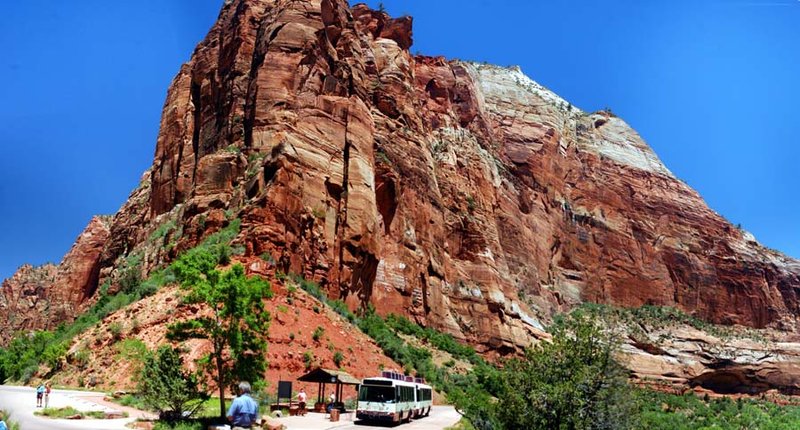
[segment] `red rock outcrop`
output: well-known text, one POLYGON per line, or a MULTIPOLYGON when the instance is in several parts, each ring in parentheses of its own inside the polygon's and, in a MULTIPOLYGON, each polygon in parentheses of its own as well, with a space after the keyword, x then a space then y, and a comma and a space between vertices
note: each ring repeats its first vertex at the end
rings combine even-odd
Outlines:
POLYGON ((5 342, 11 338, 17 330, 41 328, 47 323, 42 317, 50 303, 46 300, 54 282, 58 267, 52 264, 46 264, 38 267, 27 265, 21 266, 13 276, 3 281, 0 297, 0 340, 5 342))
MULTIPOLYGON (((115 282, 115 268, 126 255, 141 253, 144 272, 166 262, 236 216, 242 220, 241 242, 248 256, 269 254, 280 269, 319 280, 331 296, 342 298, 352 307, 374 304, 380 312, 401 312, 489 351, 506 353, 528 344, 552 315, 589 300, 633 307, 645 304, 675 306, 715 323, 794 329, 798 312, 800 263, 763 247, 709 208, 696 192, 671 174, 633 129, 609 112, 585 113, 526 77, 520 70, 411 55, 411 18, 394 19, 360 5, 350 8, 344 0, 233 0, 225 2, 216 23, 172 82, 163 111, 153 167, 111 223, 110 236, 100 256, 100 278, 115 282), (153 234, 164 225, 176 226, 165 235, 153 234)), ((67 287, 71 292, 91 291, 84 285, 67 287)))
POLYGON ((39 267, 23 266, 10 278, 3 282, 0 294, 0 341, 5 342, 20 330, 41 329, 52 329, 60 322, 72 320, 81 313, 85 306, 90 303, 97 289, 100 272, 100 257, 109 237, 109 218, 96 216, 90 222, 58 266, 47 264, 39 267))

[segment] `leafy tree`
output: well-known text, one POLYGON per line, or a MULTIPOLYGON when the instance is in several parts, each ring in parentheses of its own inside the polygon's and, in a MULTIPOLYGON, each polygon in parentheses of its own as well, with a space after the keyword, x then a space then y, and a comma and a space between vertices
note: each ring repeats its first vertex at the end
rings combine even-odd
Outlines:
POLYGON ((526 351, 523 357, 507 361, 501 370, 479 363, 471 374, 451 381, 446 386, 448 397, 477 430, 517 429, 555 429, 560 430, 627 429, 633 427, 638 416, 637 403, 628 384, 626 370, 614 359, 619 347, 616 335, 586 313, 577 312, 565 318, 559 318, 551 328, 552 342, 544 341, 526 351))
POLYGON ((138 390, 145 404, 158 411, 162 417, 166 417, 174 420, 182 417, 185 411, 190 415, 197 411, 209 397, 199 387, 197 375, 185 371, 183 367, 183 360, 178 350, 168 346, 162 346, 154 353, 147 354, 140 375, 138 390))
POLYGON ((246 277, 244 269, 240 264, 236 264, 223 273, 215 269, 221 258, 226 258, 229 254, 212 249, 196 249, 186 254, 173 264, 173 269, 183 287, 190 290, 185 299, 186 303, 206 304, 212 311, 188 320, 169 325, 169 336, 171 340, 206 339, 211 342, 212 351, 200 360, 200 364, 209 377, 216 381, 220 396, 220 413, 224 418, 225 412, 224 392, 226 387, 233 388, 239 380, 252 381, 255 390, 261 389, 263 374, 266 369, 265 353, 267 346, 266 336, 271 318, 264 305, 264 299, 272 296, 269 283, 259 277, 246 277))
POLYGON ((38 369, 41 362, 47 363, 51 368, 57 366, 60 355, 65 351, 64 345, 58 342, 53 333, 48 331, 37 331, 29 333, 22 333, 13 339, 5 349, 0 349, 0 374, 3 378, 0 382, 6 379, 17 380, 27 383, 30 378, 38 369))
POLYGON ((551 329, 553 336, 552 342, 542 342, 527 351, 522 359, 513 359, 507 362, 501 374, 502 383, 495 410, 497 419, 502 428, 583 430, 594 429, 631 429, 636 414, 635 405, 627 379, 626 370, 614 359, 619 345, 614 334, 593 319, 579 312, 557 322, 551 329))

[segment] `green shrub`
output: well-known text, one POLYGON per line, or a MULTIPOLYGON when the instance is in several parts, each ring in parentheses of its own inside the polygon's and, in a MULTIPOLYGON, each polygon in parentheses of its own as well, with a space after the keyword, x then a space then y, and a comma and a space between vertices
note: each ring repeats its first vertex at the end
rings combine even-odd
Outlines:
POLYGON ((174 422, 170 422, 158 421, 153 425, 153 430, 202 430, 205 428, 203 422, 186 421, 174 422))
POLYGON ((336 351, 333 356, 333 360, 335 364, 337 367, 341 367, 342 363, 343 363, 344 357, 341 351, 336 351))
POLYGON ((71 416, 78 415, 82 415, 82 413, 73 407, 69 406, 59 408, 45 408, 40 411, 36 411, 36 415, 45 416, 51 418, 65 418, 71 416))
POLYGON ((471 212, 475 210, 476 206, 476 202, 473 196, 472 195, 468 195, 466 198, 467 203, 469 211, 471 212))
POLYGON ((322 326, 317 326, 313 333, 312 334, 312 338, 315 342, 319 342, 320 339, 324 333, 324 328, 320 327, 322 326))
MULTIPOLYGON (((295 283, 299 284, 302 289, 307 292, 322 303, 326 305, 346 319, 351 323, 355 323, 357 319, 356 315, 349 310, 345 303, 340 300, 330 300, 325 293, 316 282, 297 276, 293 276, 292 278, 295 283)), ((296 291, 296 287, 290 285, 287 289, 291 298, 296 291)), ((316 305, 313 310, 319 314, 319 309, 316 305)))
POLYGON ((233 154, 237 154, 237 155, 241 153, 241 148, 233 144, 231 144, 225 148, 225 151, 233 154))
POLYGON ((152 241, 165 238, 171 231, 175 230, 177 223, 175 219, 171 219, 161 224, 151 235, 150 240, 152 241))
POLYGON ((475 365, 484 364, 486 363, 475 351, 472 347, 463 344, 457 341, 451 335, 442 333, 430 328, 424 328, 412 322, 405 317, 391 314, 386 317, 386 324, 391 328, 403 334, 414 336, 430 344, 437 349, 447 352, 459 359, 465 360, 475 365))
POLYGON ((326 212, 325 208, 317 207, 316 207, 312 209, 312 214, 315 218, 322 219, 324 220, 326 216, 326 212))
POLYGON ((145 403, 145 401, 139 396, 131 394, 127 394, 114 401, 123 406, 131 407, 136 409, 152 411, 153 409, 145 403))
POLYGON ((327 303, 330 307, 333 310, 346 319, 351 323, 354 323, 356 319, 356 315, 351 312, 343 301, 339 300, 328 300, 327 303))
POLYGON ((130 338, 122 341, 116 345, 118 357, 130 362, 133 366, 132 373, 138 378, 138 373, 146 360, 150 351, 147 348, 145 344, 141 340, 134 338, 130 338))
POLYGON ((142 261, 142 256, 140 252, 130 253, 122 262, 122 266, 118 269, 120 274, 118 280, 121 293, 130 293, 136 290, 142 281, 142 269, 141 265, 142 261))
MULTIPOLYGON (((78 416, 83 418, 106 419, 106 414, 102 411, 80 411, 70 406, 59 408, 47 408, 34 412, 35 415, 44 416, 55 419, 64 419, 69 417, 78 416)), ((127 412, 122 412, 124 417, 128 416, 127 412)))
POLYGON ((138 386, 139 394, 146 405, 157 411, 162 415, 175 419, 183 417, 185 412, 191 415, 197 411, 209 397, 200 389, 198 375, 186 371, 179 351, 169 346, 162 346, 153 354, 148 354, 143 365, 138 386))
POLYGON ((303 357, 306 369, 310 369, 314 362, 315 357, 313 353, 309 351, 305 351, 307 352, 304 352, 303 357))
POLYGON ((86 348, 82 348, 75 352, 73 357, 75 363, 80 369, 84 369, 89 364, 90 356, 90 352, 86 348))
POLYGON ((109 325, 109 330, 112 335, 113 340, 118 340, 122 338, 123 327, 121 323, 119 322, 114 322, 109 325))

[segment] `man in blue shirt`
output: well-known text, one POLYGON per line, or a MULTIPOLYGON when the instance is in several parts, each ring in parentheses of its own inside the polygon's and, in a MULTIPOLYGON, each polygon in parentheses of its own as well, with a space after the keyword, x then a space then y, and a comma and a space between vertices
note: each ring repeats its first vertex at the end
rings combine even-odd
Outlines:
POLYGON ((0 410, 0 430, 8 430, 8 428, 4 420, 3 414, 0 410))
POLYGON ((240 382, 239 387, 239 396, 234 399, 227 413, 227 417, 233 426, 233 430, 250 429, 256 422, 258 414, 258 403, 250 397, 251 387, 248 382, 240 382))

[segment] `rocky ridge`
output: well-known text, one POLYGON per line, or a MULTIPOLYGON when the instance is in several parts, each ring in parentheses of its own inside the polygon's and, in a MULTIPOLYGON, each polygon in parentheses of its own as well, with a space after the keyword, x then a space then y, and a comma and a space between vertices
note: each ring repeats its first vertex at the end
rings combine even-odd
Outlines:
POLYGON ((8 341, 18 330, 52 329, 62 322, 72 320, 90 305, 97 289, 100 272, 100 256, 109 239, 110 217, 96 216, 88 224, 59 265, 48 264, 38 267, 24 265, 10 278, 3 281, 0 297, 0 314, 2 318, 0 325, 0 341, 8 341))
POLYGON ((633 129, 609 111, 583 112, 524 75, 521 70, 409 54, 412 18, 397 18, 340 0, 234 0, 225 2, 217 22, 172 82, 164 108, 152 167, 121 209, 87 247, 92 251, 68 255, 59 267, 60 278, 47 277, 55 269, 23 269, 4 284, 0 311, 6 318, 3 332, 52 326, 75 314, 51 310, 47 303, 60 303, 77 310, 93 300, 101 283, 117 288, 126 259, 136 253, 142 275, 164 263, 237 217, 243 221, 236 243, 249 256, 263 256, 278 269, 318 280, 332 298, 341 298, 352 308, 373 304, 382 313, 405 313, 420 323, 448 332, 490 354, 510 354, 539 337, 552 316, 587 301, 634 307, 643 305, 674 306, 710 322, 789 331, 796 330, 800 263, 764 247, 709 208, 696 192, 675 177, 633 129))

